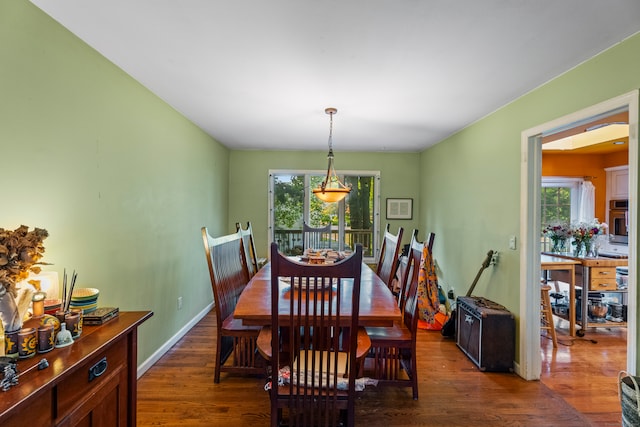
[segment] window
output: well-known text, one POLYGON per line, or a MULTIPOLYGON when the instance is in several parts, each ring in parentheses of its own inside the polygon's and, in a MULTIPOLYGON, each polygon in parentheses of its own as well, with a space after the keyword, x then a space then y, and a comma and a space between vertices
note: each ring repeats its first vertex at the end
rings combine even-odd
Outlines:
MULTIPOLYGON (((570 224, 577 220, 578 215, 579 197, 579 187, 582 180, 575 178, 555 178, 543 177, 541 191, 541 226, 544 228, 547 224, 560 223, 570 224)), ((548 238, 542 237, 541 244, 542 251, 546 251, 551 249, 551 243, 548 238)))
POLYGON ((339 177, 352 187, 351 193, 342 201, 335 203, 325 203, 313 195, 312 189, 318 187, 326 174, 321 171, 270 171, 269 223, 270 231, 270 242, 277 242, 281 251, 288 255, 301 255, 303 251, 302 244, 302 230, 303 220, 313 227, 319 227, 328 224, 332 224, 331 247, 337 250, 352 250, 358 242, 362 244, 365 260, 371 262, 378 250, 379 210, 379 186, 380 176, 379 172, 363 171, 345 172, 339 177))

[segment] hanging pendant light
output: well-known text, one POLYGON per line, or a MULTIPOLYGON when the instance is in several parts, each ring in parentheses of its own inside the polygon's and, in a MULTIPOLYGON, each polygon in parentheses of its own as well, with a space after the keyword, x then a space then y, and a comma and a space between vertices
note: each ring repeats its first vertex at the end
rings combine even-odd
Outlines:
POLYGON ((319 187, 313 189, 313 193, 321 200, 328 203, 338 202, 351 192, 351 187, 342 183, 337 176, 334 166, 334 155, 332 149, 332 139, 333 115, 337 113, 337 108, 326 108, 325 113, 330 115, 330 127, 328 143, 329 146, 327 175, 319 187))

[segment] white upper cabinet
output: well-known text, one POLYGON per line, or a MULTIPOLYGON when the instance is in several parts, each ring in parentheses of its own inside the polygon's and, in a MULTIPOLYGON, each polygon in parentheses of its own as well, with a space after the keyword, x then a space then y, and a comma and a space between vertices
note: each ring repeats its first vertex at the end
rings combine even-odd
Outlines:
POLYGON ((620 166, 618 167, 606 168, 607 178, 607 200, 628 199, 629 193, 629 189, 628 166, 620 166))

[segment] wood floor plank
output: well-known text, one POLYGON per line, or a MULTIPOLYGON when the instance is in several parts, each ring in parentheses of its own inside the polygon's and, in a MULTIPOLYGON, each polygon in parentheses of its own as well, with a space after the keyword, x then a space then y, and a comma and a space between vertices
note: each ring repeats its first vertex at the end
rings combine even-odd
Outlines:
MULTIPOLYGON (((356 426, 553 426, 572 427, 620 425, 620 407, 617 396, 617 375, 620 362, 624 365, 624 330, 589 333, 585 338, 597 340, 597 345, 588 340, 576 340, 553 351, 546 338, 540 339, 543 350, 543 381, 526 381, 514 374, 480 372, 456 346, 454 340, 443 338, 439 332, 421 330, 418 337, 418 367, 421 399, 414 401, 411 397, 411 388, 369 387, 357 398, 356 426)), ((220 384, 213 384, 215 332, 215 317, 212 311, 141 377, 138 383, 138 426, 265 426, 269 424, 269 403, 267 394, 263 389, 265 378, 222 373, 220 384)))

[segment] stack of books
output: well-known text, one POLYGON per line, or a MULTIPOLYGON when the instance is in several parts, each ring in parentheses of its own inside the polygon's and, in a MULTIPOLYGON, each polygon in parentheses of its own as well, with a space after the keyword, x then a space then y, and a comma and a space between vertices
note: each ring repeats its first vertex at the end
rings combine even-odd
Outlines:
POLYGON ((86 325, 101 325, 114 318, 118 316, 119 308, 115 307, 98 307, 93 311, 83 316, 83 323, 86 325))

